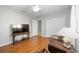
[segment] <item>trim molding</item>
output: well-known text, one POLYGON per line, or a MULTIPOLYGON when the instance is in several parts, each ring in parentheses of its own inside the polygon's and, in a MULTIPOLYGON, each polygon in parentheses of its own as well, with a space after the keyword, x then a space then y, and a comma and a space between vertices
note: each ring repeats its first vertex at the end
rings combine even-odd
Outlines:
POLYGON ((0 43, 0 47, 13 43, 11 42, 7 42, 9 43, 1 44, 0 43))

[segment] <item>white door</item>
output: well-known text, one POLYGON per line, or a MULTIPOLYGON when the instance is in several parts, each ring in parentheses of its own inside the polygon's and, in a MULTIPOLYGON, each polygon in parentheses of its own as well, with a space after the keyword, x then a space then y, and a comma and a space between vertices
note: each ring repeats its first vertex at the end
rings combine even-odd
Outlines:
POLYGON ((32 20, 32 36, 38 35, 38 21, 36 20, 32 20))

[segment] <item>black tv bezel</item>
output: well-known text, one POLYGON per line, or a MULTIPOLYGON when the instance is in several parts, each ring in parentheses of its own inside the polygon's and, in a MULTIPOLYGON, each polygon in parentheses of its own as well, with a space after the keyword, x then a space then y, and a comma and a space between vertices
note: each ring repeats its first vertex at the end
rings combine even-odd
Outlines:
MULTIPOLYGON (((28 30, 27 31, 23 31, 23 28, 21 29, 17 28, 18 29, 20 29, 18 31, 14 31, 13 28, 14 29, 16 28, 14 28, 13 27, 13 25, 12 25, 12 29, 12 33, 20 33, 25 32, 29 32, 29 24, 23 24, 19 24, 23 26, 22 27, 24 26, 22 25, 27 26, 28 26, 28 30)), ((16 26, 17 26, 17 25, 16 24, 16 26)))

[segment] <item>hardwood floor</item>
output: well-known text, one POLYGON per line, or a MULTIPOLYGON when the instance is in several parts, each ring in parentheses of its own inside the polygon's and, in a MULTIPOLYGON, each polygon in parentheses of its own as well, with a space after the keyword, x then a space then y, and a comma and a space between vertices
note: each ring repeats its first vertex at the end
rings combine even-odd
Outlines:
POLYGON ((5 53, 27 53, 38 52, 44 49, 48 49, 48 45, 49 41, 48 38, 36 36, 34 37, 33 37, 29 39, 27 39, 23 41, 17 43, 13 45, 14 44, 10 44, 3 47, 0 47, 0 52, 5 53))

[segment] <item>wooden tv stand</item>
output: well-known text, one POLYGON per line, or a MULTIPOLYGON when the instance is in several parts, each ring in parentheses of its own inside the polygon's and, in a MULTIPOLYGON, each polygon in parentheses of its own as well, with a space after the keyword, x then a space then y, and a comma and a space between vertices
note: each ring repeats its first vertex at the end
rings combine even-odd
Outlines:
POLYGON ((12 36, 13 40, 12 38, 13 42, 14 45, 16 42, 15 37, 19 35, 22 35, 27 34, 27 39, 31 38, 30 37, 30 33, 28 32, 22 32, 18 33, 13 33, 12 36))

